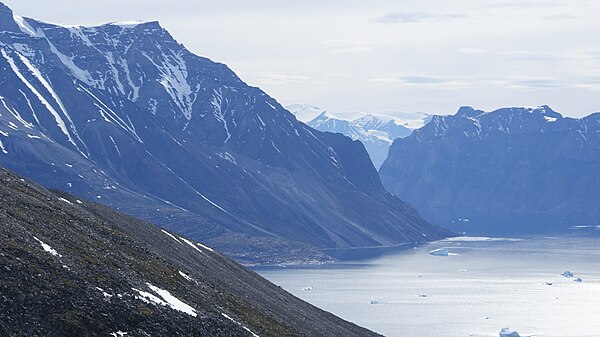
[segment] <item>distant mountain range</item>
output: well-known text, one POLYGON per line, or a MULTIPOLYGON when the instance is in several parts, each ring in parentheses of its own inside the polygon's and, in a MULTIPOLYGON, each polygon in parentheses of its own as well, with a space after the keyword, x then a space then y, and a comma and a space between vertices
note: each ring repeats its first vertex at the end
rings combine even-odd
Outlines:
MULTIPOLYGON (((342 118, 343 114, 333 114, 317 107, 306 105, 297 104, 285 107, 291 112, 300 120, 315 129, 320 131, 344 134, 352 139, 361 141, 369 154, 372 161, 376 168, 379 168, 383 162, 387 157, 389 147, 395 139, 405 137, 411 134, 413 129, 408 126, 421 126, 427 123, 429 117, 428 115, 416 113, 412 114, 398 114, 404 117, 408 117, 410 121, 399 121, 395 118, 383 115, 361 114, 357 117, 349 119, 342 118)), ((358 114, 351 114, 355 116, 358 114)))
POLYGON ((434 116, 431 122, 408 137, 396 140, 390 148, 389 156, 380 169, 381 180, 389 191, 413 204, 428 219, 456 230, 474 233, 494 233, 545 232, 549 230, 563 230, 573 225, 600 224, 600 112, 580 119, 564 117, 547 106, 504 108, 489 112, 463 107, 453 116, 434 116))
POLYGON ((372 332, 345 321, 302 301, 251 271, 244 268, 207 246, 90 202, 82 201, 65 193, 53 193, 4 169, 0 169, 0 286, 0 336, 220 336, 224 337, 237 336, 379 336, 372 332))
POLYGON ((284 261, 328 260, 320 249, 388 245, 439 239, 450 233, 422 219, 412 207, 386 192, 362 144, 344 136, 316 131, 300 122, 276 101, 259 89, 247 85, 224 65, 192 54, 156 22, 121 22, 92 27, 56 25, 14 15, 7 6, 0 6, 0 164, 51 188, 67 191, 80 197, 115 207, 197 240, 206 241, 243 262, 278 263, 284 261))

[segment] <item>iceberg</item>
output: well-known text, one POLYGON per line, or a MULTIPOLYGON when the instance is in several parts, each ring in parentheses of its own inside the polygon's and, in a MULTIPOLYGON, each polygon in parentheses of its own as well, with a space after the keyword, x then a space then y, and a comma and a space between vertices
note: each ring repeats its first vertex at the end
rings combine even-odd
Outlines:
POLYGON ((448 256, 449 254, 449 252, 447 248, 438 248, 440 249, 435 249, 430 251, 429 254, 435 256, 448 256))
POLYGON ((572 272, 568 271, 566 271, 561 274, 561 275, 566 278, 572 278, 574 276, 572 272))
POLYGON ((579 278, 577 278, 572 281, 578 282, 582 282, 582 279, 578 277, 579 278))
POLYGON ((503 328, 500 333, 499 337, 521 337, 517 331, 512 330, 508 328, 503 328))

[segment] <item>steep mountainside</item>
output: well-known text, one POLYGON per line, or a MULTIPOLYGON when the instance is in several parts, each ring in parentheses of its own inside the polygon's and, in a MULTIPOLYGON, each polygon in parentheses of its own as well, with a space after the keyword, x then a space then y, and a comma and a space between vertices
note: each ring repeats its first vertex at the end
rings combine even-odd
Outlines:
POLYGON ((375 167, 379 168, 387 156, 388 150, 394 139, 406 137, 411 134, 412 130, 402 125, 399 125, 394 119, 386 117, 370 115, 366 115, 352 120, 345 120, 323 110, 313 106, 303 105, 293 105, 286 107, 300 120, 305 121, 306 124, 315 129, 324 132, 340 133, 363 143, 375 167))
POLYGON ((580 119, 566 118, 546 106, 529 108, 507 108, 489 112, 463 107, 454 116, 436 117, 426 126, 417 130, 409 137, 395 141, 390 150, 390 155, 380 170, 382 181, 389 191, 412 203, 429 219, 456 229, 474 232, 538 232, 580 224, 596 224, 600 219, 600 115, 596 113, 580 119))
POLYGON ((245 262, 278 262, 293 259, 325 259, 319 248, 387 245, 440 238, 448 233, 422 220, 414 210, 384 190, 362 146, 346 138, 339 139, 309 128, 259 89, 246 85, 226 66, 195 55, 178 43, 156 22, 112 23, 96 27, 62 26, 16 16, 4 5, 0 5, 1 28, 0 37, 0 164, 51 188, 65 190, 86 199, 94 199, 196 239, 209 242, 245 262), (357 166, 364 170, 362 174, 354 174, 357 166))
POLYGON ((54 194, 5 170, 0 168, 0 294, 0 336, 8 336, 205 336, 372 336, 376 334, 347 322, 302 301, 206 246, 95 204, 81 201, 64 193, 54 194))

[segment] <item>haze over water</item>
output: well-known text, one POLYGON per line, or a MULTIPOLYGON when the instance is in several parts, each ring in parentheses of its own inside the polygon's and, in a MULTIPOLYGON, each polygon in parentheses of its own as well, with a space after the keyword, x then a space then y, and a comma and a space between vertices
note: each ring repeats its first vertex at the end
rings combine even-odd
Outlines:
POLYGON ((594 228, 572 229, 572 235, 559 237, 541 237, 494 241, 475 238, 441 241, 416 249, 398 252, 371 260, 327 266, 303 268, 257 268, 260 274, 295 295, 325 310, 390 337, 403 336, 459 337, 468 336, 498 336, 503 326, 517 330, 522 336, 559 337, 573 336, 584 337, 600 336, 600 231, 594 228), (451 256, 443 257, 430 255, 429 250, 448 246, 451 256), (566 278, 560 275, 565 271, 572 271, 574 278, 566 278), (579 277, 583 282, 573 281, 579 277))

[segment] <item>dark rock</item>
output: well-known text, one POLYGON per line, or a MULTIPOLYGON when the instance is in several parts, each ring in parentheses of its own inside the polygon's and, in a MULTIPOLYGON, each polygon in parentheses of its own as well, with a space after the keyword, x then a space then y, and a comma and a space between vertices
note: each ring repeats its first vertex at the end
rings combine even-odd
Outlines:
POLYGON ((180 235, 175 239, 154 226, 96 204, 87 202, 78 203, 77 198, 64 193, 54 194, 34 184, 27 184, 8 171, 0 168, 0 195, 7 201, 0 204, 0 243, 0 265, 11 269, 0 268, 0 336, 18 336, 110 336, 120 331, 130 336, 252 336, 244 327, 261 336, 376 336, 376 334, 347 322, 302 301, 219 253, 188 240, 196 248, 189 246, 180 235), (167 291, 193 311, 181 312, 170 306, 144 301, 136 289, 148 293, 164 302, 174 302, 149 286, 153 285, 167 291))
POLYGON ((567 118, 545 106, 533 108, 507 108, 489 112, 463 107, 453 116, 435 116, 431 122, 408 137, 396 140, 390 149, 389 157, 379 171, 383 183, 389 191, 412 204, 430 220, 458 231, 484 234, 540 233, 552 230, 564 230, 574 224, 595 224, 600 217, 600 122, 600 112, 580 119, 567 118))

